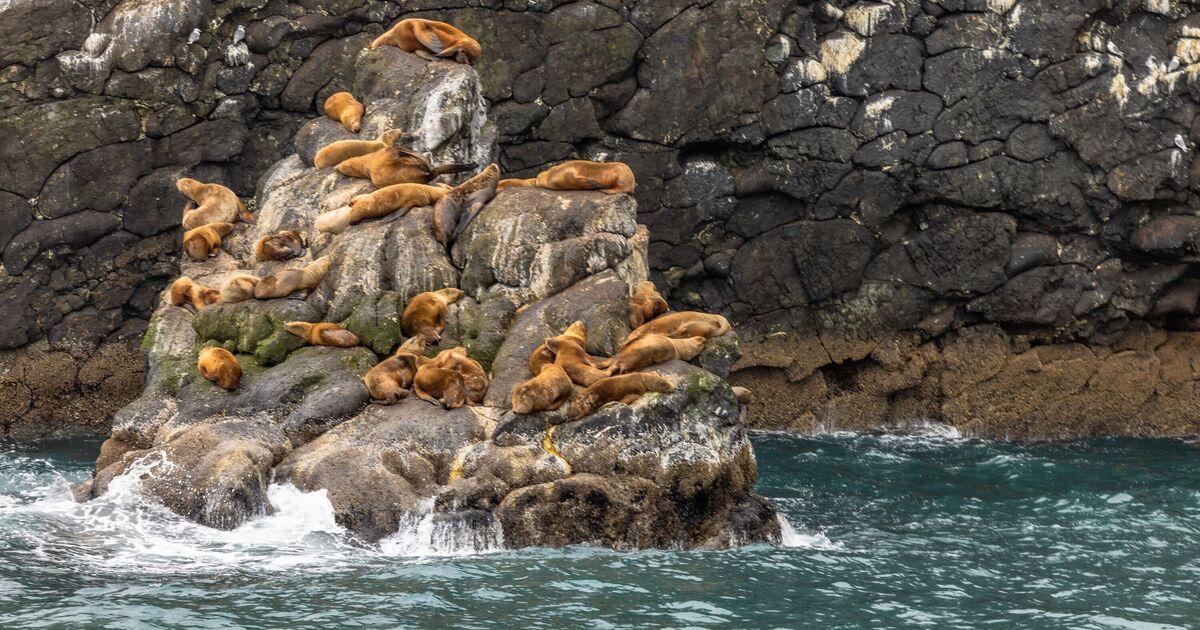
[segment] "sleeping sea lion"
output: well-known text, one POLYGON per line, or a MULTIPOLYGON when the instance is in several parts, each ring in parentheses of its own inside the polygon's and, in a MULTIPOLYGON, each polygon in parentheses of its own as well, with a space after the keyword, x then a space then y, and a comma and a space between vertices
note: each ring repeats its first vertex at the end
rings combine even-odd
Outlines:
POLYGON ((302 235, 296 230, 286 230, 262 237, 256 243, 254 249, 256 258, 260 261, 282 261, 303 255, 305 245, 302 235))
POLYGON ((669 311, 669 305, 657 291, 653 283, 649 281, 642 281, 636 288, 633 295, 629 300, 630 314, 630 329, 636 329, 643 324, 669 311))
POLYGON ((495 197, 497 184, 499 180, 499 166, 491 164, 476 176, 455 187, 438 201, 434 208, 432 226, 435 237, 442 245, 447 245, 462 232, 486 204, 495 197))
POLYGON ((330 118, 341 123, 348 130, 355 133, 360 132, 362 118, 365 111, 364 105, 348 92, 338 92, 329 96, 324 103, 325 114, 330 118))
POLYGON ((439 404, 446 409, 455 409, 466 404, 467 398, 465 382, 463 376, 456 370, 435 367, 427 362, 418 369, 413 380, 413 392, 418 398, 435 404, 439 404))
POLYGON ((298 321, 284 323, 284 329, 293 334, 302 338, 312 346, 354 347, 360 345, 360 340, 355 334, 335 324, 326 322, 322 323, 313 323, 298 321))
POLYGON ((466 293, 459 289, 451 287, 433 291, 420 293, 409 300, 403 311, 401 319, 401 331, 407 336, 422 336, 429 342, 438 343, 441 339, 441 334, 446 324, 445 318, 448 305, 460 299, 466 293))
POLYGON ((254 290, 261 279, 256 276, 245 274, 238 274, 228 279, 221 287, 221 302, 226 303, 236 303, 254 298, 254 290))
POLYGON ((618 374, 634 372, 653 365, 676 359, 687 361, 692 359, 700 353, 707 341, 707 337, 697 336, 685 339, 674 339, 660 335, 646 335, 626 345, 609 361, 608 374, 618 374))
POLYGON ((675 385, 661 376, 651 373, 637 372, 635 373, 609 377, 596 382, 578 395, 572 403, 566 415, 568 419, 575 420, 591 415, 610 402, 618 402, 630 405, 647 392, 667 393, 675 390, 675 385))
POLYGON ((525 414, 560 408, 573 392, 573 381, 560 366, 547 363, 536 376, 513 387, 511 395, 511 406, 514 413, 525 414))
POLYGON ((346 230, 349 226, 365 220, 381 218, 390 215, 394 218, 402 216, 415 207, 432 206, 450 191, 446 188, 419 184, 398 184, 377 190, 369 194, 361 195, 351 198, 350 205, 319 215, 315 223, 317 229, 322 232, 338 234, 346 230))
POLYGON ((482 403, 490 382, 482 366, 476 361, 468 356, 465 348, 459 347, 440 351, 431 363, 436 367, 455 370, 461 374, 466 388, 468 402, 474 404, 482 403))
POLYGON ((369 46, 370 50, 385 45, 392 45, 427 59, 452 59, 460 63, 473 64, 481 56, 481 47, 479 43, 456 28, 443 22, 422 19, 411 18, 402 20, 377 38, 369 46))
POLYGON ((364 375, 363 381, 372 399, 383 404, 393 404, 406 397, 419 368, 430 360, 424 356, 425 348, 425 341, 423 337, 418 336, 411 338, 402 344, 394 355, 376 365, 364 375))
MULTIPOLYGON (((542 366, 555 362, 555 354, 548 347, 544 341, 536 347, 530 356, 528 366, 531 374, 535 375, 540 373, 542 366)), ((572 341, 586 352, 587 343, 586 338, 586 330, 583 321, 575 321, 556 339, 572 341)), ((606 359, 592 356, 588 353, 587 358, 588 364, 594 367, 599 367, 606 359)))
POLYGON ((387 147, 368 154, 348 159, 338 164, 336 168, 342 175, 359 178, 369 178, 376 187, 380 188, 403 183, 427 184, 438 176, 463 172, 475 168, 474 164, 455 164, 433 165, 424 155, 404 147, 387 147))
POLYGON ((593 367, 584 348, 571 338, 547 338, 543 344, 555 355, 554 364, 560 367, 566 372, 573 382, 586 387, 603 378, 610 376, 607 372, 593 367))
POLYGON ((402 136, 402 131, 398 129, 390 129, 379 136, 378 140, 345 140, 332 143, 317 152, 314 159, 314 167, 319 168, 333 167, 349 159, 369 154, 382 149, 393 146, 402 136))
POLYGON ((232 391, 239 386, 242 375, 242 369, 233 354, 223 348, 211 347, 200 351, 197 364, 198 372, 206 379, 212 381, 225 390, 232 391))
POLYGON ((538 187, 553 190, 567 191, 578 190, 583 191, 598 190, 607 194, 633 194, 636 188, 636 181, 633 173, 629 166, 621 162, 601 163, 583 160, 573 160, 564 162, 540 172, 534 179, 507 179, 499 182, 497 190, 501 191, 511 187, 538 187))
POLYGON ((631 332, 623 343, 627 345, 647 334, 655 334, 677 339, 698 336, 709 338, 720 336, 729 332, 731 327, 727 319, 719 315, 690 311, 681 311, 660 316, 644 324, 631 332))
POLYGON ((318 286, 330 269, 331 263, 330 258, 326 256, 315 261, 303 268, 293 268, 280 270, 260 280, 254 288, 254 297, 260 300, 286 297, 297 291, 309 292, 318 286))
POLYGON ((175 306, 182 306, 189 303, 198 311, 209 305, 216 303, 221 299, 220 291, 194 282, 191 278, 184 276, 175 281, 169 288, 169 303, 175 306))
POLYGON ((198 206, 185 212, 182 221, 183 228, 188 231, 210 223, 233 223, 239 219, 246 222, 254 222, 254 217, 233 191, 226 187, 218 184, 206 184, 190 178, 182 178, 176 181, 177 189, 198 206))
POLYGON ((220 222, 207 224, 187 231, 183 237, 183 249, 190 259, 198 262, 202 262, 219 253, 223 237, 229 234, 235 226, 231 223, 220 222))

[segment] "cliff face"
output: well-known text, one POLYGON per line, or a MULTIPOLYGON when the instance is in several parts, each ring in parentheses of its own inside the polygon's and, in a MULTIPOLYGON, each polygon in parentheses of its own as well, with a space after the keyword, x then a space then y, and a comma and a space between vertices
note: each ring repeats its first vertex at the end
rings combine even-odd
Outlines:
MULTIPOLYGON (((331 92, 343 89, 355 52, 402 13, 449 20, 480 39, 486 54, 477 68, 497 126, 499 164, 518 177, 570 156, 627 161, 638 175, 639 222, 650 227, 650 273, 676 308, 701 308, 731 315, 745 343, 735 380, 782 392, 751 415, 768 426, 853 429, 937 419, 985 436, 1067 437, 1100 433, 1193 434, 1200 393, 1189 365, 1200 285, 1193 264, 1200 240, 1194 173, 1200 20, 1191 5, 1177 2, 1052 2, 1044 0, 837 2, 766 0, 540 2, 161 0, 75 2, 16 0, 0 21, 0 249, 0 313, 10 325, 0 331, 0 420, 10 435, 42 433, 62 416, 56 400, 127 400, 136 394, 136 379, 126 379, 130 342, 143 330, 158 291, 174 274, 181 200, 170 185, 180 173, 227 183, 247 198, 267 166, 285 154, 299 126, 331 92)), ((104 422, 83 403, 75 421, 104 422)))

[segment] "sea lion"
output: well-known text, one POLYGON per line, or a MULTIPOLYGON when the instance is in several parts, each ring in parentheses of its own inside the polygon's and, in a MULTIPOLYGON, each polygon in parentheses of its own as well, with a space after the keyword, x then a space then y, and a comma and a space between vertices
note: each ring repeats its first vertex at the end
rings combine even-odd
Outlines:
POLYGON ((445 318, 448 305, 455 302, 466 294, 462 290, 452 287, 428 292, 420 293, 409 300, 403 311, 401 319, 401 330, 407 336, 424 336, 427 341, 435 343, 440 342, 442 332, 446 326, 445 318))
POLYGON ((467 398, 465 382, 463 376, 456 370, 435 367, 430 364, 425 364, 418 369, 413 380, 413 392, 419 398, 435 404, 439 404, 446 409, 454 409, 465 405, 467 398))
POLYGON ((310 291, 320 284, 331 267, 331 259, 326 256, 315 261, 303 268, 293 268, 280 270, 260 280, 254 288, 254 298, 261 300, 286 297, 297 291, 310 291))
POLYGON ((447 245, 462 232, 486 204, 495 197, 500 170, 497 165, 491 164, 476 176, 457 186, 438 201, 434 208, 432 226, 435 237, 442 245, 447 245))
POLYGON ((387 147, 368 154, 348 159, 338 164, 335 169, 344 176, 359 178, 369 178, 377 188, 406 183, 427 184, 438 176, 463 172, 475 168, 475 164, 464 164, 454 163, 435 166, 421 154, 405 147, 387 147))
POLYGON ((731 327, 727 319, 719 315, 690 311, 681 311, 660 316, 644 324, 631 332, 623 343, 627 345, 647 334, 655 334, 677 339, 698 336, 709 338, 720 336, 729 332, 731 327))
POLYGON ((402 131, 398 129, 390 129, 379 136, 378 140, 345 140, 332 143, 317 152, 314 159, 314 167, 319 168, 333 167, 349 159, 369 154, 394 145, 402 135, 402 131))
POLYGON ((562 368, 569 376, 573 382, 586 387, 603 378, 610 376, 607 372, 593 367, 584 348, 571 338, 558 337, 545 339, 544 345, 555 355, 554 364, 562 368))
MULTIPOLYGON (((531 354, 528 363, 530 373, 534 375, 540 373, 542 366, 555 362, 555 354, 548 347, 544 341, 537 346, 531 354)), ((574 322, 560 335, 555 338, 572 341, 586 352, 587 343, 586 338, 586 330, 583 321, 574 322)), ((599 367, 606 359, 596 357, 586 354, 588 364, 594 367, 599 367)))
POLYGON ((659 335, 646 335, 622 348, 619 353, 609 361, 608 374, 618 374, 634 372, 653 365, 676 359, 687 361, 692 359, 700 353, 707 341, 707 337, 699 336, 682 339, 675 339, 659 335))
POLYGON ((733 386, 732 389, 738 402, 742 405, 748 405, 752 402, 753 398, 751 390, 747 388, 739 386, 733 386))
POLYGON ((422 19, 411 18, 402 20, 377 38, 369 46, 370 50, 385 45, 394 45, 405 51, 414 53, 426 59, 453 59, 459 63, 472 64, 481 56, 481 47, 478 42, 461 31, 447 23, 422 19))
POLYGON ((588 387, 574 399, 566 415, 568 419, 575 420, 591 415, 609 402, 619 402, 625 404, 631 404, 647 392, 667 393, 675 390, 675 385, 666 379, 653 373, 638 372, 603 379, 588 387))
POLYGON ((497 190, 501 191, 513 187, 538 187, 553 190, 567 191, 578 190, 583 191, 598 190, 607 194, 633 194, 636 188, 636 181, 633 173, 629 166, 620 162, 601 163, 583 160, 572 160, 558 164, 539 173, 534 179, 507 179, 499 182, 497 190))
POLYGON ((293 334, 302 338, 312 346, 354 347, 360 345, 360 340, 355 334, 335 324, 326 322, 322 323, 313 323, 298 321, 284 323, 284 329, 293 334))
POLYGON ((176 181, 177 189, 198 206, 185 212, 181 224, 186 231, 211 223, 233 223, 239 219, 246 222, 254 222, 254 217, 233 191, 226 187, 218 184, 206 184, 190 178, 182 178, 176 181))
POLYGON ((573 393, 573 381, 560 366, 547 363, 536 376, 513 387, 511 395, 511 406, 514 413, 525 414, 547 410, 559 409, 573 393))
POLYGON ((629 300, 630 314, 630 329, 636 329, 643 324, 669 311, 669 306, 663 297, 658 293, 654 284, 649 281, 642 281, 636 288, 633 295, 629 300))
POLYGON ((254 298, 254 290, 261 279, 256 276, 244 274, 239 274, 228 279, 222 286, 220 291, 222 303, 236 303, 254 298))
POLYGON ((189 303, 198 311, 221 300, 221 292, 215 289, 195 283, 191 278, 184 276, 175 281, 169 288, 169 303, 175 306, 182 306, 189 303))
POLYGON ((412 208, 433 205, 449 192, 448 188, 418 184, 399 184, 380 189, 368 194, 356 196, 350 200, 350 205, 323 214, 318 217, 315 223, 318 231, 337 234, 345 231, 349 226, 365 220, 381 218, 390 215, 394 218, 402 216, 412 208))
POLYGON ((200 351, 197 364, 198 371, 206 379, 212 381, 225 390, 232 391, 239 386, 242 375, 241 367, 234 355, 225 349, 217 347, 209 347, 200 351))
POLYGON ((436 367, 455 370, 461 374, 466 388, 468 402, 472 404, 482 404, 490 382, 481 364, 468 356, 465 348, 458 347, 440 351, 431 363, 436 367))
POLYGON ((357 134, 360 130, 362 118, 365 111, 365 106, 349 92, 338 92, 329 96, 324 103, 325 114, 330 118, 341 123, 348 130, 357 134))
POLYGON ((262 237, 256 243, 254 249, 256 258, 260 261, 282 261, 303 255, 305 245, 303 237, 297 230, 286 230, 262 237))
POLYGON ((231 223, 220 222, 203 225, 187 231, 183 237, 183 248, 188 257, 194 261, 202 262, 219 253, 223 237, 229 234, 235 226, 231 223))
POLYGON ((425 348, 425 339, 417 335, 404 342, 394 355, 376 365, 364 375, 363 382, 373 400, 386 404, 393 404, 406 397, 419 368, 430 360, 424 356, 425 348))

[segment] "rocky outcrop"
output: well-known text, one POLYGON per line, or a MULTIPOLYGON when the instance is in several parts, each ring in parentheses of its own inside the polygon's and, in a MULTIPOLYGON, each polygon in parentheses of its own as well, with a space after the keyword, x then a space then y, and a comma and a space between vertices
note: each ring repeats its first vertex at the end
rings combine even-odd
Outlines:
MULTIPOLYGON (((16 323, 0 332, 0 351, 67 337, 83 327, 97 342, 77 351, 75 372, 128 323, 145 327, 156 294, 174 274, 181 201, 169 185, 180 172, 230 185, 246 198, 328 94, 346 87, 355 52, 401 15, 447 19, 481 40, 480 93, 492 105, 498 136, 498 161, 507 175, 522 176, 571 156, 624 160, 638 173, 638 222, 649 227, 648 266, 673 306, 719 311, 731 317, 750 346, 737 370, 746 378, 762 372, 806 401, 821 426, 840 426, 833 397, 808 397, 810 374, 834 384, 856 366, 891 371, 874 356, 893 347, 937 346, 996 329, 1013 339, 1011 359, 1025 347, 1077 345, 1105 354, 1142 325, 1187 338, 1195 328, 1196 105, 1200 65, 1200 24, 1193 4, 1165 2, 1090 3, 1023 0, 917 2, 726 0, 695 2, 448 3, 434 0, 267 3, 148 0, 79 3, 19 0, 5 4, 0 29, 0 137, 22 140, 0 144, 0 312, 16 323)), ((976 427, 954 407, 940 405, 931 420, 976 427)), ((789 426, 794 417, 763 406, 773 426, 789 426)), ((974 418, 1004 401, 975 397, 974 418)), ((888 402, 888 418, 906 422, 905 409, 888 402)), ((53 387, 91 392, 65 380, 53 387)))
MULTIPOLYGON (((529 378, 528 357, 536 346, 578 320, 586 323, 590 350, 611 355, 628 333, 630 286, 647 279, 647 230, 637 224, 637 203, 627 195, 523 189, 500 192, 447 251, 433 236, 430 207, 354 226, 336 236, 315 231, 316 218, 370 185, 308 164, 314 146, 345 134, 324 118, 307 122, 297 137, 297 152, 271 167, 259 187, 257 220, 226 237, 220 255, 201 263, 183 262, 181 271, 203 285, 218 286, 235 273, 267 274, 329 256, 333 264, 322 285, 308 296, 215 304, 195 313, 162 303, 156 308, 144 340, 149 376, 141 397, 117 413, 91 480, 75 489, 81 501, 102 495, 119 475, 138 475, 142 492, 187 518, 212 527, 231 528, 269 511, 268 484, 283 483, 328 495, 339 523, 371 542, 385 538, 412 521, 429 518, 474 538, 515 547, 588 543, 617 548, 722 547, 780 539, 774 505, 752 492, 758 469, 733 390, 724 378, 738 351, 735 337, 715 338, 695 366, 677 361, 654 367, 675 389, 569 421, 561 410, 518 416, 510 406, 512 385, 529 378), (398 316, 412 295, 455 285, 468 294, 451 306, 440 349, 462 345, 491 372, 493 382, 482 405, 446 410, 412 396, 394 405, 371 404, 361 377, 402 340, 398 316), (364 340, 363 348, 307 347, 282 324, 297 321, 337 321, 364 340), (233 351, 244 371, 239 388, 226 392, 199 375, 194 364, 201 346, 233 351), (284 263, 255 261, 251 244, 282 228, 302 231, 308 248, 302 258, 284 263)), ((362 133, 369 138, 395 126, 413 132, 414 144, 441 162, 487 163, 492 150, 477 73, 467 65, 425 61, 390 46, 357 54, 352 86, 367 107, 362 133)))

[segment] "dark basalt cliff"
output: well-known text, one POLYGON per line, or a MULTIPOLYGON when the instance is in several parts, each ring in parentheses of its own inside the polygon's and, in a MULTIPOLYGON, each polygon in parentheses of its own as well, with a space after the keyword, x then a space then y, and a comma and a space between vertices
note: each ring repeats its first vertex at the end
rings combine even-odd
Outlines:
POLYGON ((1161 1, 962 0, 816 3, 792 0, 457 0, 388 2, 361 0, 12 0, 0 20, 0 435, 33 436, 81 424, 104 431, 108 415, 140 390, 136 346, 160 290, 176 275, 181 199, 172 183, 181 174, 228 184, 248 199, 266 167, 291 151, 294 134, 330 93, 344 88, 356 51, 403 13, 449 20, 481 40, 486 54, 478 67, 497 131, 500 165, 518 177, 570 156, 627 161, 638 175, 639 222, 649 227, 651 273, 674 307, 721 311, 736 323, 744 351, 733 379, 762 392, 751 416, 764 427, 862 429, 940 420, 976 435, 1019 437, 1196 434, 1200 387, 1191 359, 1200 349, 1197 194, 1196 119, 1200 73, 1200 15, 1189 3, 1161 1))

